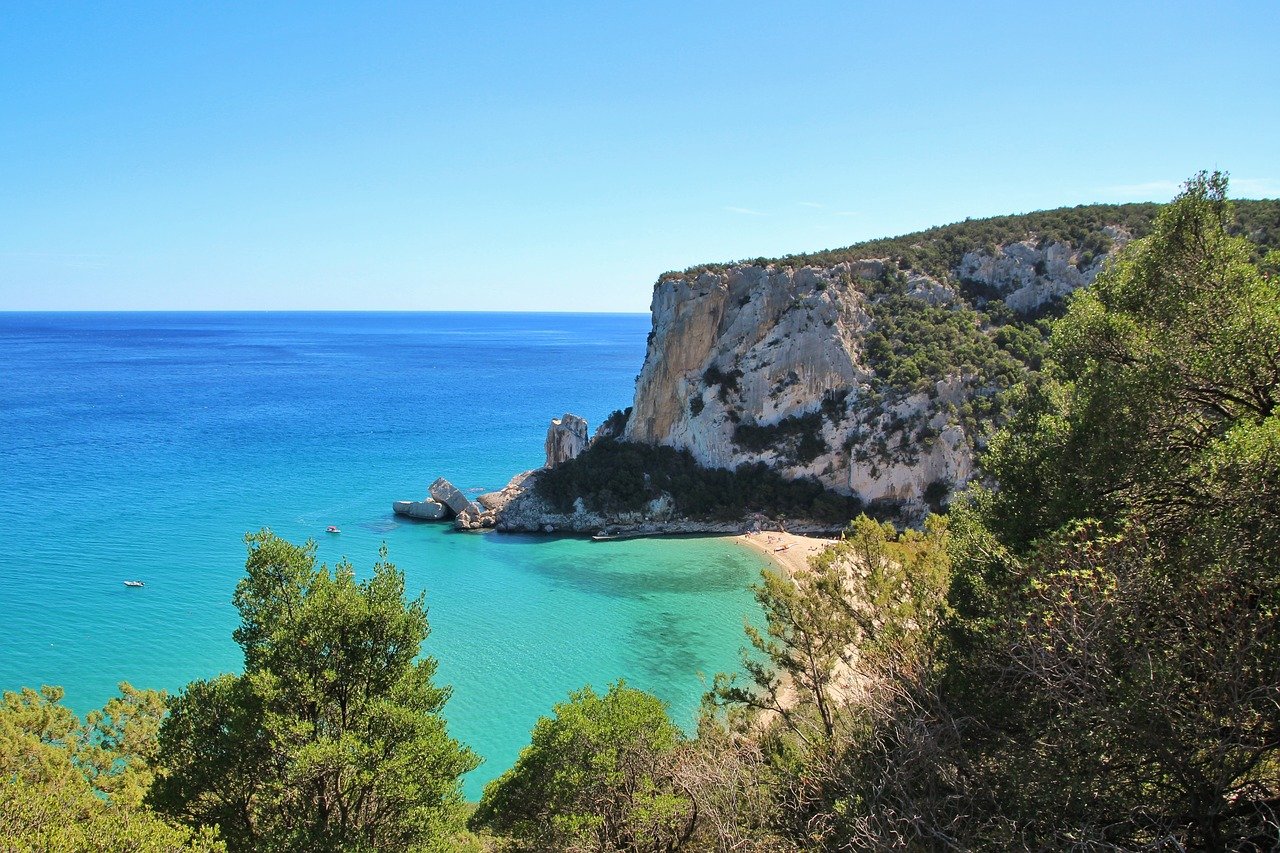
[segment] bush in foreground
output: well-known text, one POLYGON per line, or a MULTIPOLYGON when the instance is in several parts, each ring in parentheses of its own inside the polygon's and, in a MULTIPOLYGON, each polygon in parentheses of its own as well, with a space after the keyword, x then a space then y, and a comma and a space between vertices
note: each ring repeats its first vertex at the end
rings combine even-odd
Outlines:
POLYGON ((159 811, 195 826, 218 825, 231 850, 405 849, 454 850, 464 829, 460 776, 478 765, 477 756, 448 736, 441 712, 450 690, 434 685, 435 659, 417 657, 429 630, 422 597, 405 602, 403 575, 383 557, 368 580, 357 582, 351 565, 315 566, 315 543, 297 547, 265 531, 248 536, 246 574, 233 598, 242 618, 234 637, 245 652, 245 674, 191 683, 175 700, 160 732, 159 771, 149 798, 159 811))

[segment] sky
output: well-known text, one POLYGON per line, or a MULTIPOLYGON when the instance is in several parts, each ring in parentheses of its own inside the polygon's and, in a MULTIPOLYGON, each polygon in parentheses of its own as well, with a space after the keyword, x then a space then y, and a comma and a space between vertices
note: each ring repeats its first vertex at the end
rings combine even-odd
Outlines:
POLYGON ((547 3, 7 3, 0 6, 0 310, 401 310, 646 311, 657 275, 699 263, 818 250, 965 219, 1085 203, 1171 199, 1181 182, 1200 169, 1228 170, 1235 197, 1280 197, 1280 5, 1275 1, 1054 3, 729 2, 547 3))

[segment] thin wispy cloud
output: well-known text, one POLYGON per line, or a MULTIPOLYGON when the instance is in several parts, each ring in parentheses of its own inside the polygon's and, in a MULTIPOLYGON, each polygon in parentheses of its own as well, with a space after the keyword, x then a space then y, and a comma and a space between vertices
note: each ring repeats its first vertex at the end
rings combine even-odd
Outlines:
POLYGON ((732 206, 724 206, 725 211, 741 215, 758 216, 766 216, 767 214, 763 212, 747 208, 732 206))
POLYGON ((1230 196, 1264 197, 1271 198, 1280 197, 1280 180, 1269 178, 1230 178, 1230 196))
POLYGON ((823 204, 806 201, 801 201, 797 203, 800 206, 817 209, 822 209, 826 207, 823 204))

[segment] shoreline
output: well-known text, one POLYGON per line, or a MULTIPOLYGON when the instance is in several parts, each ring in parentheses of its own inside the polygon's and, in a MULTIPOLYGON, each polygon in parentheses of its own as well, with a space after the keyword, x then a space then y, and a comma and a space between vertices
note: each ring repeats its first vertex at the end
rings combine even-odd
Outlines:
POLYGON ((750 549, 764 556, 778 569, 793 578, 799 573, 807 570, 810 558, 838 540, 834 538, 825 538, 773 531, 732 535, 727 538, 742 547, 750 549))

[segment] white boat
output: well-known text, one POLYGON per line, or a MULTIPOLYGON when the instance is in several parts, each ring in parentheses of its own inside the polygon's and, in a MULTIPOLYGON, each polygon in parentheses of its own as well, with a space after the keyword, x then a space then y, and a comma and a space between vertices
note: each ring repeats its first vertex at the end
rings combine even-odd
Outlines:
POLYGON ((142 587, 145 585, 144 582, 136 580, 127 580, 123 582, 125 586, 130 587, 142 587))

